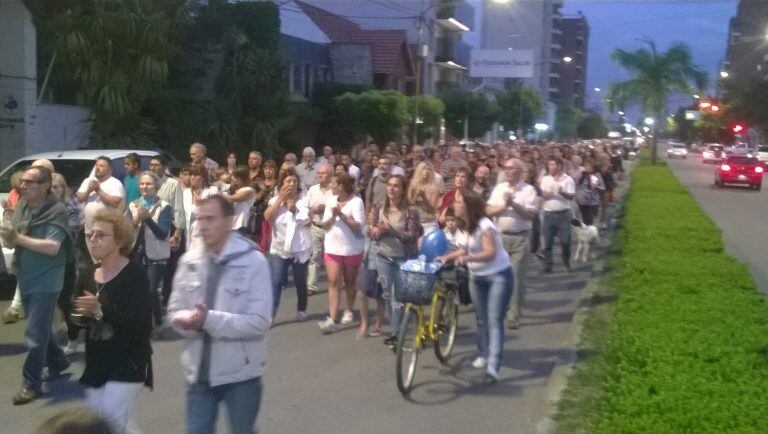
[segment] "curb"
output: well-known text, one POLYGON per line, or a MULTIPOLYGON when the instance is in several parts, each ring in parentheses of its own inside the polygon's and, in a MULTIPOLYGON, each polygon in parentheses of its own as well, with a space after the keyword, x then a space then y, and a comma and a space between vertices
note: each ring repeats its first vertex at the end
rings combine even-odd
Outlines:
MULTIPOLYGON (((557 412, 561 394, 567 386, 568 380, 578 361, 578 351, 584 324, 594 306, 591 300, 600 286, 599 281, 603 274, 606 261, 605 256, 594 262, 593 272, 597 272, 598 276, 591 278, 576 301, 576 306, 582 306, 575 311, 570 325, 561 343, 561 347, 567 352, 563 360, 557 362, 550 375, 539 402, 536 406, 532 416, 532 424, 529 432, 539 434, 549 434, 554 432, 557 425, 554 418, 557 412)), ((618 218, 620 211, 623 207, 627 197, 626 193, 631 183, 631 176, 638 161, 633 159, 633 165, 624 173, 628 182, 620 189, 622 193, 617 207, 609 218, 611 220, 618 218)), ((605 240, 610 240, 608 247, 612 244, 615 233, 615 225, 610 230, 605 240)))

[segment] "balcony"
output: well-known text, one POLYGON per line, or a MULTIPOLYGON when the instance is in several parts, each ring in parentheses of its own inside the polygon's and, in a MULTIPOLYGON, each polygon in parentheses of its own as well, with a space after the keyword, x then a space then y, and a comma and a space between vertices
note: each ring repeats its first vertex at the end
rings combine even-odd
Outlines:
POLYGON ((467 69, 462 63, 456 54, 456 41, 449 37, 438 37, 435 44, 436 49, 435 56, 435 65, 439 67, 457 70, 463 70, 467 69))
POLYGON ((552 33, 556 35, 563 35, 563 34, 562 30, 556 27, 553 27, 552 29, 552 33))
POLYGON ((473 17, 463 16, 467 14, 460 13, 460 5, 458 2, 450 0, 438 0, 441 4, 437 7, 436 14, 436 22, 447 30, 462 32, 467 32, 471 30, 469 26, 473 21, 473 17))

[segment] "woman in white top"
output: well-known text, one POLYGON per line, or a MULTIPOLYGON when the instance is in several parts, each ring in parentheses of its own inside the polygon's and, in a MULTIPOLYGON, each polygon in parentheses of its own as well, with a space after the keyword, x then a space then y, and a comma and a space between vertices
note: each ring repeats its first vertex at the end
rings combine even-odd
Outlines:
POLYGON ((196 212, 198 203, 203 199, 212 195, 218 194, 218 190, 214 187, 209 187, 207 173, 205 168, 200 166, 193 166, 189 168, 188 173, 190 188, 183 190, 182 196, 187 230, 186 235, 186 250, 189 251, 195 249, 202 248, 203 244, 196 222, 196 212))
POLYGON ((335 196, 326 204, 321 224, 326 231, 324 246, 324 257, 329 285, 329 314, 326 320, 317 323, 324 333, 332 333, 338 330, 337 318, 340 302, 340 292, 343 285, 347 297, 346 302, 346 308, 340 324, 348 324, 354 321, 352 310, 354 305, 358 270, 362 262, 365 245, 365 236, 363 230, 365 211, 362 199, 356 196, 352 196, 354 189, 354 180, 348 173, 338 173, 333 175, 330 186, 335 196))
POLYGON ((231 174, 231 192, 222 192, 222 196, 234 205, 235 214, 233 224, 233 230, 244 231, 247 225, 248 221, 249 212, 255 201, 256 194, 254 189, 251 186, 250 173, 247 166, 237 166, 231 174))
POLYGON ((466 245, 437 259, 443 263, 454 261, 458 265, 467 265, 470 276, 470 291, 476 314, 478 347, 479 354, 472 364, 475 368, 486 368, 486 383, 492 383, 498 380, 504 341, 504 319, 513 289, 513 275, 511 265, 503 244, 500 231, 496 226, 485 214, 484 207, 485 203, 481 196, 473 192, 465 192, 462 202, 454 202, 453 209, 456 216, 464 221, 469 235, 466 245))
POLYGON ((270 222, 272 235, 268 259, 271 271, 273 290, 273 308, 272 315, 274 319, 278 309, 282 291, 285 286, 289 266, 293 271, 293 280, 296 286, 297 296, 297 320, 302 321, 306 318, 307 298, 307 273, 311 250, 311 234, 308 201, 305 196, 299 194, 300 186, 298 177, 293 170, 281 173, 277 186, 279 194, 270 200, 264 215, 266 220, 270 222))

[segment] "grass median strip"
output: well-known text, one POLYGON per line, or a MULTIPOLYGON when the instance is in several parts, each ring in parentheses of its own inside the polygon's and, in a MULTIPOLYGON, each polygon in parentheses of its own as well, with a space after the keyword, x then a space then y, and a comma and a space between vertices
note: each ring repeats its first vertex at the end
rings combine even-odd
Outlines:
POLYGON ((595 305, 584 326, 579 362, 562 397, 556 421, 560 432, 768 432, 768 309, 763 295, 758 292, 746 266, 724 252, 721 233, 666 166, 641 163, 635 171, 621 229, 617 232, 597 299, 608 302, 595 305))

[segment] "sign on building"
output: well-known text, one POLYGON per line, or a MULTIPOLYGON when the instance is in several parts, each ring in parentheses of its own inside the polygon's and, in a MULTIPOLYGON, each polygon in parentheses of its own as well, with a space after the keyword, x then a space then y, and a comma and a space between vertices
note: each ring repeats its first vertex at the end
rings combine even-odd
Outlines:
POLYGON ((534 54, 533 50, 518 50, 500 49, 496 50, 484 49, 473 49, 471 54, 470 69, 470 77, 518 78, 528 78, 533 77, 534 54))

